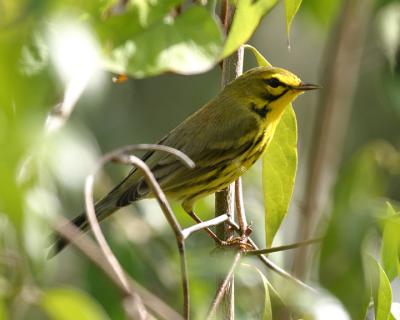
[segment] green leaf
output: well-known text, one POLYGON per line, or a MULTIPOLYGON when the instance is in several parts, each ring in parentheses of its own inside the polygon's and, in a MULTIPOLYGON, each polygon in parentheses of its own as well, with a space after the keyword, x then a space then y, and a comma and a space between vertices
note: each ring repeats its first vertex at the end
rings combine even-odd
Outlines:
POLYGON ((103 45, 104 52, 109 52, 116 47, 133 38, 133 37, 149 28, 154 24, 159 23, 170 13, 173 8, 180 4, 183 0, 150 0, 128 1, 126 5, 122 6, 118 1, 113 0, 109 0, 109 3, 105 5, 105 9, 99 14, 98 3, 94 2, 84 3, 80 2, 75 5, 83 7, 84 11, 91 13, 91 21, 103 45))
MULTIPOLYGON (((292 195, 294 186, 297 167, 297 125, 296 116, 290 103, 285 110, 279 123, 277 126, 275 134, 263 158, 263 170, 262 174, 265 208, 265 219, 266 241, 267 247, 271 246, 273 239, 281 224, 287 212, 292 195)), ((267 60, 257 49, 250 45, 245 45, 244 48, 251 50, 256 59, 259 66, 272 66, 267 60)))
POLYGON ((370 278, 371 282, 372 295, 374 300, 375 320, 387 320, 389 319, 392 301, 392 291, 391 287, 390 282, 383 269, 379 263, 371 256, 367 255, 366 260, 370 278))
POLYGON ((78 319, 83 320, 104 320, 109 319, 105 312, 98 303, 94 301, 91 297, 84 293, 75 289, 63 288, 57 288, 45 291, 39 304, 48 315, 50 319, 59 320, 74 320, 78 319))
POLYGON ((185 74, 190 74, 203 72, 209 69, 214 65, 217 58, 222 49, 222 37, 221 30, 212 16, 202 7, 192 7, 176 18, 165 19, 152 25, 152 26, 113 50, 109 58, 107 65, 111 71, 128 74, 137 77, 141 77, 154 75, 169 71, 185 74))
POLYGON ((302 0, 285 0, 285 4, 286 22, 286 27, 288 42, 289 40, 290 30, 294 17, 296 14, 301 4, 302 0))
POLYGON ((277 2, 277 0, 260 0, 256 1, 252 0, 240 0, 238 2, 232 24, 222 54, 221 58, 225 58, 231 54, 250 38, 258 25, 262 17, 270 11, 277 2))
POLYGON ((263 188, 265 208, 265 219, 266 241, 267 247, 271 246, 273 240, 288 210, 289 204, 292 196, 295 180, 297 165, 297 125, 295 113, 292 106, 287 106, 277 127, 273 138, 263 158, 262 169, 263 188))
POLYGON ((269 281, 268 280, 260 270, 255 266, 254 265, 242 264, 242 266, 244 266, 252 270, 255 270, 262 280, 263 285, 264 289, 264 307, 262 319, 265 320, 273 320, 273 316, 271 298, 277 296, 277 294, 272 287, 269 281), (271 295, 270 294, 270 289, 272 290, 271 295))
POLYGON ((334 213, 321 248, 320 275, 320 281, 322 285, 339 298, 348 311, 352 319, 364 319, 368 306, 370 298, 370 293, 365 282, 365 275, 361 250, 367 232, 373 224, 371 214, 366 212, 361 206, 358 210, 354 209, 349 209, 344 212, 348 215, 343 217, 341 213, 334 213))
POLYGON ((366 282, 362 250, 366 237, 370 230, 375 229, 375 215, 377 211, 375 199, 381 195, 383 191, 373 145, 362 149, 342 170, 335 187, 331 219, 321 248, 320 267, 320 280, 322 285, 339 298, 350 314, 352 319, 364 319, 370 298, 369 286, 366 282))
POLYGON ((386 214, 387 212, 387 218, 385 221, 383 229, 382 237, 381 256, 382 266, 388 276, 389 280, 393 280, 397 275, 400 275, 400 215, 397 214, 391 205, 387 202, 386 214))
POLYGON ((264 56, 262 56, 260 52, 254 47, 248 44, 246 44, 242 47, 245 49, 249 49, 252 52, 256 59, 258 66, 272 67, 270 66, 272 66, 264 56))
POLYGON ((269 282, 262 272, 257 269, 258 272, 262 280, 264 287, 265 292, 263 317, 261 318, 264 320, 271 320, 273 319, 272 312, 271 300, 269 292, 269 286, 270 286, 269 282))
POLYGON ((323 27, 328 28, 332 25, 332 21, 337 17, 338 10, 340 9, 342 5, 341 1, 333 0, 326 0, 322 1, 306 1, 302 2, 302 10, 306 11, 307 13, 318 25, 317 27, 323 27))

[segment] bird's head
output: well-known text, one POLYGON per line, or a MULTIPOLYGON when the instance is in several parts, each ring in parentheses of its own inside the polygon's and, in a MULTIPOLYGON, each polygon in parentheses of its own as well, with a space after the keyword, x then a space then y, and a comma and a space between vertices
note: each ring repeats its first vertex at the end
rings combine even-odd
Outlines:
POLYGON ((247 101, 246 106, 261 116, 275 110, 275 113, 281 113, 285 107, 295 99, 299 95, 307 91, 321 88, 317 85, 302 82, 296 75, 282 68, 270 67, 257 67, 246 72, 232 83, 236 87, 238 96, 243 102, 247 101))

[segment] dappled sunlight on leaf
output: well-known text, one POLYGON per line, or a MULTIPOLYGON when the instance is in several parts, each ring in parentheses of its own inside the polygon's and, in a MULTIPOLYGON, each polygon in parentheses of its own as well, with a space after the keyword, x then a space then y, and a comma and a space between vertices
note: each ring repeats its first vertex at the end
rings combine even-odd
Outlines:
POLYGON ((216 57, 219 53, 222 47, 222 37, 220 29, 211 15, 203 8, 197 7, 193 7, 182 14, 175 19, 169 18, 154 24, 149 28, 140 33, 112 51, 107 63, 108 68, 112 71, 120 73, 123 72, 136 77, 141 77, 153 75, 168 71, 184 74, 189 74, 203 72, 208 70, 213 67, 216 61, 216 57))

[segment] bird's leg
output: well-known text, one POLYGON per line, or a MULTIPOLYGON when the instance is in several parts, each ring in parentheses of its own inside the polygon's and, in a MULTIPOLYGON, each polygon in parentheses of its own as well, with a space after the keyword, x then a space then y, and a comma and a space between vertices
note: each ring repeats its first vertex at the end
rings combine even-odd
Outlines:
MULTIPOLYGON (((247 250, 252 250, 255 248, 249 243, 248 242, 248 238, 252 231, 253 230, 249 227, 247 231, 242 236, 234 237, 231 239, 225 240, 221 240, 212 230, 208 228, 204 228, 205 232, 206 231, 219 247, 226 248, 239 248, 242 250, 249 251, 247 250)), ((187 211, 186 211, 189 215, 191 217, 198 223, 203 223, 203 221, 195 214, 193 210, 189 210, 187 211)))
MULTIPOLYGON (((215 241, 217 245, 222 246, 227 246, 228 244, 228 242, 220 239, 210 228, 205 228, 204 230, 208 233, 211 238, 215 241)), ((192 219, 198 223, 202 223, 203 221, 195 214, 193 210, 185 210, 192 219)))
MULTIPOLYGON (((253 248, 247 243, 247 239, 252 231, 250 227, 242 236, 232 238, 227 240, 223 240, 218 237, 211 229, 207 227, 208 228, 203 228, 215 242, 219 247, 232 247, 230 248, 238 247, 242 249, 248 250, 253 248)), ((182 207, 187 214, 195 221, 198 223, 204 223, 195 213, 193 209, 193 203, 188 201, 183 203, 182 202, 182 207)))

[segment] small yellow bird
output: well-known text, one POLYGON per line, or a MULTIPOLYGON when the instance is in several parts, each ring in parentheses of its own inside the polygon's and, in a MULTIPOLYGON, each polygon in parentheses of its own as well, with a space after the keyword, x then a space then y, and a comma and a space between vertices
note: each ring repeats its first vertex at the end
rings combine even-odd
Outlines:
MULTIPOLYGON (((196 200, 223 189, 238 178, 257 161, 266 149, 273 136, 285 108, 290 103, 299 95, 306 91, 320 88, 316 85, 303 83, 297 76, 284 69, 272 67, 257 67, 248 71, 230 83, 212 100, 180 124, 157 143, 181 150, 195 162, 195 168, 191 169, 182 164, 175 156, 159 151, 148 152, 142 159, 149 167, 166 195, 172 199, 180 201, 185 211, 191 214, 196 200)), ((95 205, 96 214, 100 222, 119 208, 141 199, 154 197, 140 171, 134 169, 118 185, 95 205)), ((88 224, 85 213, 71 221, 82 230, 87 230, 88 224)), ((53 247, 53 255, 68 245, 66 240, 58 238, 53 247)))

